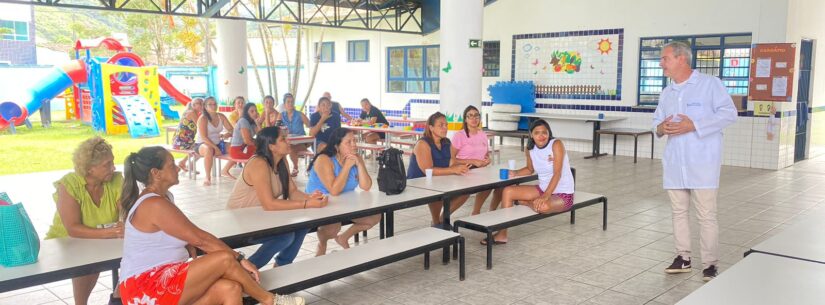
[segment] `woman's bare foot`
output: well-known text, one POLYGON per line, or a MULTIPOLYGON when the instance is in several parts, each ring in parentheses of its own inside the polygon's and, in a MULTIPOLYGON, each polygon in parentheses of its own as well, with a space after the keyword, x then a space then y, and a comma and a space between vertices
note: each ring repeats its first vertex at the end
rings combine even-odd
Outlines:
POLYGON ((188 163, 186 159, 184 159, 178 163, 178 166, 181 170, 181 172, 187 172, 189 171, 188 167, 188 163))
POLYGON ((205 186, 210 186, 211 184, 211 180, 205 180, 203 184, 205 186))
POLYGON ((270 293, 264 300, 259 300, 261 305, 276 305, 276 295, 270 293))
POLYGON ((232 180, 236 180, 237 178, 234 176, 228 171, 224 171, 221 173, 221 177, 227 178, 232 180))
POLYGON ((339 235, 335 237, 335 241, 344 249, 349 249, 350 247, 348 240, 349 239, 343 239, 343 235, 339 235))
POLYGON ((319 256, 325 255, 327 246, 327 242, 325 241, 323 242, 319 241, 318 244, 316 251, 316 257, 319 256))

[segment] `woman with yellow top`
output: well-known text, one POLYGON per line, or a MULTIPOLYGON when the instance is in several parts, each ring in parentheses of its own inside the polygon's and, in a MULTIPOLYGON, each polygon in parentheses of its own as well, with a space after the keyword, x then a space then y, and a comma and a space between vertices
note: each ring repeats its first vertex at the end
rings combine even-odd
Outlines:
POLYGON ((235 126, 237 122, 243 115, 243 108, 246 103, 246 99, 242 96, 238 96, 233 100, 233 104, 234 108, 228 117, 229 121, 233 127, 234 126, 235 126))
MULTIPOLYGON (((82 142, 73 155, 74 172, 69 173, 54 183, 57 192, 53 195, 57 208, 52 225, 46 235, 46 239, 69 237, 77 238, 100 239, 123 238, 123 226, 118 217, 119 210, 117 202, 120 196, 124 176, 119 172, 115 172, 114 159, 111 146, 103 138, 95 137, 82 142)), ((86 305, 100 273, 94 273, 72 278, 74 300, 76 305, 86 305)), ((119 292, 116 290, 110 298, 109 304, 120 304, 119 292)))
POLYGON ((260 128, 272 127, 277 125, 277 124, 280 119, 280 114, 275 107, 275 101, 274 96, 268 95, 263 98, 263 111, 261 116, 259 117, 258 122, 260 128))

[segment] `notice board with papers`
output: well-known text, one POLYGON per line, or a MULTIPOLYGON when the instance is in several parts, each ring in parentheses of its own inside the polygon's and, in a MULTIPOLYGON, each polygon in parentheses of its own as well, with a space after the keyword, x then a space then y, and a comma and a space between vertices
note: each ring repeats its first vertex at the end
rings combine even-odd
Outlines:
POLYGON ((753 44, 751 51, 751 58, 749 82, 749 101, 775 101, 790 102, 792 97, 793 81, 795 70, 795 61, 796 43, 765 43, 763 44, 753 44))

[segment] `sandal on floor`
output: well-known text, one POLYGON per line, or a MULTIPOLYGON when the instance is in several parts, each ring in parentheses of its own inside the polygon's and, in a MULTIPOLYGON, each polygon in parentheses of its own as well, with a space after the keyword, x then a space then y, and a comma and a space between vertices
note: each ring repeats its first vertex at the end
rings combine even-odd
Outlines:
MULTIPOLYGON (((507 241, 500 241, 494 240, 494 245, 502 245, 507 243, 507 241)), ((486 239, 482 239, 480 242, 481 245, 487 245, 487 243, 486 239)))

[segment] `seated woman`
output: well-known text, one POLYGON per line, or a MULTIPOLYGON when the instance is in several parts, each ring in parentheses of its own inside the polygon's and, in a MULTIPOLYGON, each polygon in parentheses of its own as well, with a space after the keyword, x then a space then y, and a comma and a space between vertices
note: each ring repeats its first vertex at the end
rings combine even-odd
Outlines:
MULTIPOLYGON (((446 137, 448 127, 445 114, 437 112, 429 116, 423 136, 416 144, 407 170, 407 178, 410 179, 424 177, 426 169, 431 169, 434 176, 453 175, 461 175, 467 173, 469 169, 469 165, 459 163, 452 157, 451 150, 451 141, 446 137)), ((442 216, 443 202, 434 202, 429 204, 429 207, 432 219, 432 225, 435 227, 441 226, 442 216)), ((469 195, 462 195, 450 201, 450 214, 458 209, 467 199, 469 195)), ((444 224, 443 227, 448 229, 450 224, 444 224)))
MULTIPOLYGON (((118 220, 118 198, 120 197, 123 178, 120 172, 116 172, 113 160, 112 146, 99 136, 83 141, 73 153, 74 172, 70 172, 54 183, 56 190, 53 197, 57 206, 57 210, 53 219, 53 223, 46 234, 45 239, 60 238, 66 237, 96 239, 110 239, 123 237, 123 225, 118 220)), ((81 305, 86 305, 98 278, 99 272, 72 278, 74 303, 81 305)), ((119 304, 119 299, 115 297, 120 292, 116 289, 110 299, 110 304, 119 304)))
MULTIPOLYGON (((281 114, 281 122, 287 128, 290 135, 305 135, 306 133, 304 128, 309 126, 309 120, 305 114, 295 110, 294 98, 291 93, 286 93, 284 96, 284 110, 281 114)), ((292 163, 291 177, 296 177, 298 173, 298 155, 299 153, 307 150, 309 144, 294 144, 290 146, 291 150, 289 156, 292 163)))
MULTIPOLYGON (((256 149, 253 137, 258 129, 256 122, 258 118, 258 113, 256 105, 252 103, 247 103, 243 109, 244 113, 242 117, 235 126, 230 143, 229 155, 233 158, 238 159, 248 159, 254 155, 256 149)), ((236 162, 230 162, 234 164, 236 162)))
MULTIPOLYGON (((308 168, 309 178, 306 188, 306 192, 319 192, 334 196, 351 191, 358 187, 365 191, 369 191, 372 185, 372 180, 367 171, 364 161, 357 153, 356 142, 352 130, 340 128, 333 131, 329 139, 328 145, 314 157, 308 168)), ((341 223, 319 226, 317 233, 319 242, 316 256, 325 255, 328 240, 334 238, 337 243, 345 249, 349 248, 349 238, 358 233, 369 229, 376 225, 381 219, 381 214, 352 219, 353 225, 343 233, 338 235, 341 229, 341 223)))
MULTIPOLYGON (((488 166, 491 162, 489 152, 489 145, 487 135, 482 129, 480 113, 477 108, 471 105, 465 108, 463 115, 463 131, 456 132, 453 136, 451 150, 452 157, 460 164, 467 164, 472 168, 476 168, 488 166)), ((471 215, 479 214, 482 206, 493 190, 488 190, 477 193, 475 197, 475 203, 471 215)), ((497 208, 501 200, 503 188, 499 188, 494 191, 493 198, 490 207, 491 212, 497 208)))
MULTIPOLYGON (((227 153, 227 151, 221 135, 222 130, 226 130, 232 133, 234 129, 224 114, 218 112, 218 108, 217 103, 214 97, 207 97, 204 102, 205 104, 205 109, 198 121, 198 125, 197 140, 195 146, 195 150, 200 156, 204 157, 204 168, 206 172, 204 185, 211 185, 211 174, 215 156, 220 156, 227 153)), ((229 170, 233 164, 228 164, 222 170, 222 175, 231 177, 229 170)))
POLYGON ((332 131, 341 127, 341 119, 340 115, 332 111, 332 104, 329 98, 323 97, 319 99, 316 112, 311 115, 310 120, 310 135, 315 137, 315 151, 318 152, 323 150, 327 144, 332 131))
MULTIPOLYGON (((509 172, 509 176, 522 176, 537 173, 539 181, 539 185, 517 185, 509 186, 504 189, 502 201, 502 208, 512 207, 515 201, 520 201, 538 213, 555 213, 569 210, 573 206, 574 192, 574 181, 568 157, 562 142, 553 137, 549 124, 543 120, 535 120, 529 128, 530 140, 527 146, 526 157, 527 163, 525 167, 509 172)), ((507 230, 500 230, 494 237, 494 242, 498 244, 507 242, 507 230)), ((483 239, 482 244, 487 243, 483 239)))
MULTIPOLYGON (((248 162, 234 186, 227 205, 229 209, 253 207, 260 207, 264 210, 271 211, 316 208, 325 207, 328 199, 319 192, 307 194, 298 190, 295 183, 288 175, 286 157, 290 150, 287 135, 280 127, 268 127, 262 129, 258 134, 255 140, 256 148, 255 154, 248 162)), ((295 231, 262 238, 252 241, 263 245, 248 259, 258 268, 263 267, 275 256, 275 267, 292 263, 299 251, 305 236, 310 229, 301 229, 295 231)))
MULTIPOLYGON (((389 126, 389 122, 378 108, 373 106, 367 98, 363 98, 361 102, 362 111, 360 115, 360 121, 364 123, 372 125, 372 124, 381 123, 385 126, 389 126)), ((385 139, 385 132, 369 132, 364 135, 364 142, 374 144, 380 139, 382 140, 385 139)))
POLYGON ((144 147, 139 152, 130 154, 124 164, 125 179, 120 200, 121 214, 125 224, 125 233, 121 266, 121 277, 118 286, 124 299, 144 304, 240 304, 244 293, 264 304, 283 304, 289 302, 304 304, 304 299, 297 297, 275 296, 260 286, 257 268, 245 258, 244 253, 237 253, 216 237, 194 225, 175 204, 169 189, 178 183, 178 169, 171 154, 160 147, 144 147), (196 248, 207 254, 195 258, 196 248), (141 190, 138 186, 138 181, 144 186, 141 190))
POLYGON ((280 119, 280 115, 279 111, 275 109, 275 99, 270 95, 266 95, 263 100, 263 111, 262 115, 258 119, 258 125, 262 128, 276 126, 280 119))
MULTIPOLYGON (((175 132, 174 139, 172 146, 174 149, 185 150, 194 150, 195 138, 197 127, 197 121, 203 110, 203 98, 195 98, 187 104, 186 108, 180 120, 177 131, 175 132)), ((188 171, 189 166, 188 162, 189 158, 184 158, 177 164, 183 171, 188 171)), ((194 164, 191 165, 194 169, 194 164)), ((194 163, 197 160, 193 160, 194 163)))
POLYGON ((241 96, 237 96, 233 101, 233 109, 230 113, 228 118, 231 125, 234 126, 237 122, 243 115, 243 108, 246 103, 245 97, 241 96))

